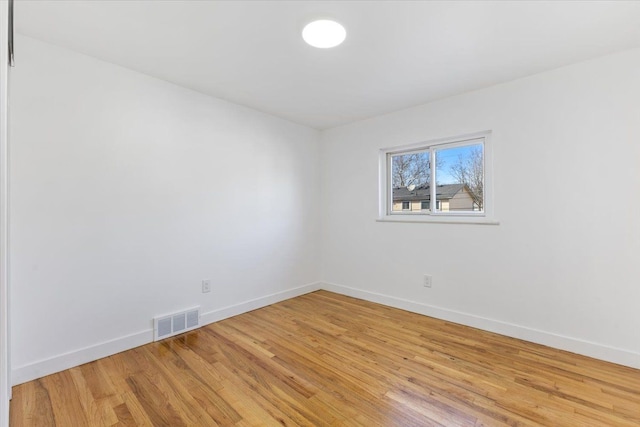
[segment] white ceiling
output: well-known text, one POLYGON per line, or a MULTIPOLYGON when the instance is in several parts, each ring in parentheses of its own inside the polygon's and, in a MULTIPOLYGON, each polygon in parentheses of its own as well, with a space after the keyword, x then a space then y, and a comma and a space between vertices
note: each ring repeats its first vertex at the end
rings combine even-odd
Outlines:
MULTIPOLYGON (((62 46, 202 92, 319 129, 324 129, 525 76, 610 53, 640 46, 640 2, 463 2, 335 1, 79 1, 18 1, 15 7, 16 32, 62 46), (340 21, 347 29, 346 43, 334 49, 316 49, 305 44, 300 36, 303 26, 311 20, 327 17, 340 21)), ((19 45, 15 59, 19 66, 19 45)))

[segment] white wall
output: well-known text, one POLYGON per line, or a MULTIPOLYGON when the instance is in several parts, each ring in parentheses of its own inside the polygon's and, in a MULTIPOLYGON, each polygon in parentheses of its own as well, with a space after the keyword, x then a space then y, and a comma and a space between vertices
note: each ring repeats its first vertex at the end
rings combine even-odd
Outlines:
POLYGON ((17 383, 152 340, 152 317, 200 304, 206 322, 307 291, 319 280, 319 201, 318 132, 253 110, 208 97, 144 75, 21 36, 16 41, 19 59, 11 77, 10 129, 11 199, 12 364, 17 383), (201 279, 212 279, 212 293, 201 294, 201 279))
POLYGON ((640 220, 640 49, 598 59, 324 132, 322 136, 323 210, 323 277, 330 289, 614 361, 640 367, 640 220), (378 205, 378 149, 486 130, 493 130, 495 211, 501 225, 411 224, 375 222, 378 205), (433 289, 422 287, 422 274, 433 274, 433 289))

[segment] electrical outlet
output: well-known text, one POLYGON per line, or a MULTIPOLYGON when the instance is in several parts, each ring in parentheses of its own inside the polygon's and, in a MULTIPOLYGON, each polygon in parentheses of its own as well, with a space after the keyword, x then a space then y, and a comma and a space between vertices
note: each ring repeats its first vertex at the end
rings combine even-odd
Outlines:
POLYGON ((430 275, 426 275, 425 273, 424 278, 424 287, 432 288, 432 276, 430 275))
POLYGON ((207 293, 211 291, 211 280, 202 280, 202 293, 207 293))

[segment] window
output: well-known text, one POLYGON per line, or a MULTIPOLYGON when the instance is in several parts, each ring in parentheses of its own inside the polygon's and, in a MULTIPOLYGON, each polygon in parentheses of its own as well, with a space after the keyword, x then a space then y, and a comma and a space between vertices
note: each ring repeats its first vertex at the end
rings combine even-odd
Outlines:
POLYGON ((380 220, 406 220, 458 222, 491 222, 488 214, 491 213, 490 186, 491 182, 489 132, 475 134, 386 149, 381 150, 380 159, 380 188, 380 220))

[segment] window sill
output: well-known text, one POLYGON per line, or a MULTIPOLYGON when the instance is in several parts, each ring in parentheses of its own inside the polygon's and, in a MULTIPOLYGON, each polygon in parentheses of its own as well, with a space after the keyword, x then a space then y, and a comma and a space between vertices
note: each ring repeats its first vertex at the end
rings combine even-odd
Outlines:
POLYGON ((426 215, 385 215, 376 219, 376 222, 412 223, 425 223, 448 224, 466 224, 489 225, 500 225, 499 221, 493 220, 482 216, 458 216, 426 215))

